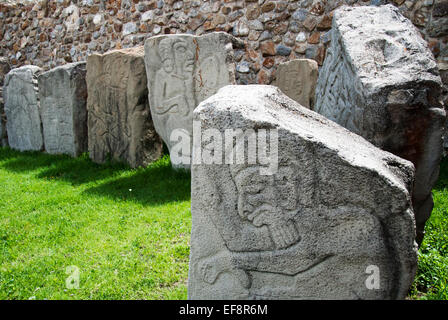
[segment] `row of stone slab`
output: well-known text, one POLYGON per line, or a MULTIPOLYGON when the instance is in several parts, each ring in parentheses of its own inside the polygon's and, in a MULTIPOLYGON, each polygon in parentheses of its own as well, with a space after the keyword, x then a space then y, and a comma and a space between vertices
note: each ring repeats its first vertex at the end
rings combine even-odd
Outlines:
POLYGON ((38 67, 29 65, 11 70, 5 77, 3 97, 9 146, 20 151, 31 150, 43 150, 53 154, 63 153, 77 156, 88 150, 93 161, 102 163, 109 157, 127 162, 133 167, 146 165, 159 158, 162 152, 162 140, 171 148, 170 134, 175 129, 184 129, 191 137, 192 129, 192 112, 199 102, 212 95, 222 86, 235 83, 235 67, 233 61, 233 45, 238 40, 225 33, 214 33, 199 37, 188 35, 161 36, 148 39, 144 47, 110 51, 104 54, 91 54, 85 62, 68 64, 45 72, 38 67))
MULTIPOLYGON (((191 139, 192 132, 192 112, 199 103, 225 85, 235 83, 235 66, 233 58, 233 47, 243 45, 227 33, 212 33, 199 37, 188 35, 161 36, 148 39, 144 47, 110 51, 104 54, 91 54, 86 62, 72 63, 45 72, 37 66, 24 66, 10 71, 5 79, 4 89, 6 124, 10 147, 21 151, 30 150, 43 150, 52 154, 67 154, 76 156, 88 150, 93 161, 101 163, 110 158, 126 162, 133 167, 145 166, 162 156, 162 139, 171 151, 173 143, 170 139, 174 129, 183 129, 191 139)), ((280 67, 276 84, 288 95, 308 107, 312 107, 317 76, 317 64, 311 60, 293 60, 280 67)))
MULTIPOLYGON (((192 176, 192 227, 189 281, 189 297, 198 299, 279 298, 382 298, 404 298, 412 282, 416 267, 416 229, 418 242, 423 238, 424 225, 433 208, 431 190, 438 176, 445 113, 440 102, 441 81, 432 55, 417 29, 392 5, 376 7, 340 8, 334 13, 330 47, 317 81, 315 99, 305 99, 316 112, 305 108, 273 86, 235 86, 234 47, 242 45, 226 33, 213 33, 198 37, 187 35, 167 35, 147 39, 144 47, 88 56, 85 86, 87 90, 87 121, 73 122, 86 114, 72 106, 86 97, 82 85, 74 85, 76 75, 84 70, 83 63, 43 73, 31 66, 12 70, 6 78, 4 91, 9 141, 12 147, 34 144, 49 151, 46 137, 39 143, 40 130, 51 132, 53 141, 60 141, 62 136, 72 143, 75 130, 87 127, 88 149, 93 160, 101 162, 110 156, 128 161, 133 166, 144 165, 159 157, 162 151, 162 140, 166 143, 174 160, 179 150, 172 134, 180 129, 188 139, 188 148, 180 150, 188 160, 192 150, 201 150, 207 159, 193 155, 192 176), (223 153, 217 152, 227 129, 268 137, 277 144, 269 146, 269 153, 276 151, 274 171, 264 162, 232 164, 220 159, 223 153), (72 110, 60 118, 58 107, 66 105, 72 110), (44 74, 62 72, 50 82, 44 74), (193 119, 201 130, 194 133, 193 119)), ((286 66, 278 76, 276 85, 294 89, 300 72, 286 66)), ((264 147, 250 148, 249 140, 241 145, 245 156, 264 147)), ((313 85, 303 81, 298 87, 313 90, 313 85)))

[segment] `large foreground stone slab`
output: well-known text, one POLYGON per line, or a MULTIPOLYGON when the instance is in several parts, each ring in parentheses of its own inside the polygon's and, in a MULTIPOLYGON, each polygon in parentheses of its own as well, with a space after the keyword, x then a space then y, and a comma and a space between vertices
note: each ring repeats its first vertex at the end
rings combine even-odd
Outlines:
MULTIPOLYGON (((206 164, 194 153, 192 171, 192 231, 188 294, 190 299, 400 299, 405 297, 414 277, 417 262, 414 217, 410 198, 414 168, 412 163, 377 148, 359 136, 316 113, 301 106, 273 86, 255 86, 227 86, 198 106, 194 112, 194 120, 200 122, 203 135, 202 143, 195 132, 195 147, 208 154, 217 150, 211 147, 210 136, 217 142, 216 131, 224 136, 225 129, 241 129, 247 135, 252 128, 260 141, 266 140, 266 135, 260 139, 261 129, 266 129, 270 139, 278 135, 278 168, 267 176, 259 157, 258 164, 206 164), (376 283, 371 278, 375 272, 378 276, 376 283)), ((275 155, 275 145, 271 141, 269 148, 275 155)), ((250 145, 244 147, 245 155, 250 145)))
POLYGON ((149 38, 145 42, 145 62, 148 80, 150 106, 155 128, 169 149, 173 166, 187 168, 191 166, 187 163, 176 163, 176 159, 183 157, 189 160, 191 156, 191 147, 180 151, 172 146, 178 143, 177 133, 180 129, 184 133, 183 139, 191 139, 192 131, 192 112, 200 102, 217 92, 218 89, 226 85, 235 83, 235 68, 233 58, 233 48, 232 43, 236 41, 232 36, 222 32, 216 32, 200 36, 196 36, 184 34, 180 35, 166 35, 149 38), (174 130, 175 131, 172 142, 170 138, 174 130))
POLYGON ((38 75, 42 72, 42 69, 36 66, 28 65, 10 71, 5 78, 3 94, 4 100, 4 107, 7 120, 6 127, 7 127, 8 141, 10 147, 20 151, 38 151, 43 150, 44 146, 41 121, 39 110, 38 88, 37 79, 38 75))
POLYGON ((3 90, 4 80, 4 79, 6 75, 10 70, 10 66, 6 58, 2 57, 0 57, 0 147, 3 146, 7 146, 8 144, 7 138, 6 121, 6 116, 4 112, 3 90))
POLYGON ((102 163, 109 157, 113 159, 127 162, 131 167, 145 166, 160 157, 162 153, 162 141, 155 131, 149 108, 147 82, 143 56, 144 52, 143 47, 111 51, 104 54, 91 54, 87 60, 87 78, 88 98, 87 102, 88 116, 88 147, 91 159, 96 162, 102 163))
POLYGON ((294 100, 298 102, 302 105, 312 110, 314 106, 315 94, 315 90, 318 77, 318 65, 315 60, 307 59, 294 59, 280 64, 277 68, 276 75, 276 79, 273 84, 281 89, 281 91, 294 100))
POLYGON ((87 100, 86 71, 86 62, 79 62, 64 65, 43 73, 38 78, 40 105, 40 112, 42 121, 45 150, 51 154, 68 154, 75 157, 87 151, 87 113, 86 104, 87 100))
POLYGON ((365 138, 377 146, 413 162, 416 168, 416 175, 413 196, 413 201, 417 224, 418 242, 423 238, 425 222, 429 217, 433 207, 431 190, 437 180, 442 149, 442 141, 441 137, 444 124, 445 113, 440 102, 441 82, 435 61, 427 45, 411 22, 400 14, 399 10, 391 5, 376 7, 340 8, 334 13, 331 45, 320 73, 316 91, 316 111, 365 138))

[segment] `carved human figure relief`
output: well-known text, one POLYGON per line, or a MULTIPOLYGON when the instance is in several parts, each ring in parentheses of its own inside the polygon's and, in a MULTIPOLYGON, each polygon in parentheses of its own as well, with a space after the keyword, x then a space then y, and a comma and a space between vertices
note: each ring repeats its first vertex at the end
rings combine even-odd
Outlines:
MULTIPOLYGON (((272 86, 226 86, 198 106, 194 112, 194 121, 200 121, 203 130, 214 129, 224 133, 226 129, 257 130, 261 128, 274 128, 278 130, 278 170, 270 175, 262 174, 263 164, 216 164, 194 163, 192 167, 192 229, 188 295, 190 299, 393 299, 405 297, 415 273, 416 262, 415 230, 410 193, 414 170, 411 163, 380 150, 360 137, 319 115, 301 106, 272 86), (372 290, 366 287, 366 267, 376 265, 381 272, 379 289, 372 290)), ((204 149, 208 147, 208 142, 194 140, 204 149)))
MULTIPOLYGON (((235 41, 230 35, 220 32, 203 35, 199 37, 185 34, 156 36, 145 40, 145 64, 148 78, 149 100, 152 115, 157 133, 161 136, 171 152, 173 146, 179 141, 171 141, 172 133, 179 129, 185 132, 189 140, 189 150, 184 150, 186 158, 191 160, 191 141, 193 124, 192 117, 192 112, 200 102, 212 95, 221 87, 235 82, 233 59, 233 51, 232 42, 235 41)), ((191 163, 183 163, 179 167, 189 168, 191 163)))

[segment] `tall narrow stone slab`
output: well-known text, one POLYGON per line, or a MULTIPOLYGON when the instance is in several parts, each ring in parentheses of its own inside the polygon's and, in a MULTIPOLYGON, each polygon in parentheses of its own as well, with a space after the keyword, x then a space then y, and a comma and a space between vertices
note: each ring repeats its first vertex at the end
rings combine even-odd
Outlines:
POLYGON ((318 65, 315 60, 307 59, 294 59, 280 64, 277 68, 276 75, 276 79, 273 84, 281 89, 282 92, 292 99, 298 102, 302 105, 312 110, 314 106, 315 94, 315 90, 318 77, 318 65))
POLYGON ((8 144, 7 138, 6 121, 6 116, 4 112, 3 87, 4 83, 4 79, 6 75, 10 70, 10 66, 6 58, 2 57, 0 57, 0 147, 9 145, 8 144))
POLYGON ((174 129, 178 133, 182 131, 184 140, 191 139, 192 131, 192 113, 196 106, 202 101, 217 92, 218 89, 226 85, 235 83, 235 68, 233 60, 233 48, 232 43, 236 41, 232 36, 222 32, 217 32, 199 36, 194 36, 185 34, 179 35, 166 35, 149 38, 145 42, 145 62, 148 80, 150 107, 156 130, 169 148, 173 166, 189 168, 189 163, 176 163, 176 159, 182 157, 189 160, 191 155, 191 148, 185 148, 179 152, 179 148, 173 148, 179 139, 177 135, 170 139, 174 129))
POLYGON ((433 207, 431 190, 437 180, 442 149, 442 133, 445 116, 440 100, 441 82, 435 60, 419 32, 410 21, 401 15, 398 9, 391 5, 376 7, 342 8, 334 12, 330 47, 320 73, 316 90, 316 111, 365 138, 377 146, 413 162, 416 168, 416 175, 413 196, 414 210, 417 224, 418 242, 423 238, 425 222, 429 217, 433 207))
POLYGON ((88 92, 87 106, 88 112, 88 147, 91 159, 96 162, 102 163, 108 158, 127 162, 131 167, 145 166, 159 158, 162 153, 162 141, 155 131, 149 108, 147 82, 143 56, 144 56, 143 46, 135 48, 111 51, 104 54, 91 54, 87 60, 87 77, 86 77, 88 92))
POLYGON ((79 62, 64 65, 43 73, 38 78, 40 105, 40 112, 42 121, 44 142, 46 152, 53 154, 68 154, 75 157, 87 151, 87 113, 86 104, 87 100, 86 71, 86 62, 79 62))
POLYGON ((194 112, 194 120, 200 124, 202 135, 195 134, 192 173, 192 227, 188 295, 191 299, 404 299, 412 282, 416 268, 415 224, 410 195, 414 170, 412 163, 375 147, 364 139, 320 115, 301 106, 273 86, 227 86, 198 106, 194 112), (258 162, 209 162, 204 155, 216 154, 216 144, 211 143, 210 137, 220 145, 228 145, 225 131, 241 129, 241 136, 258 137, 258 148, 253 148, 249 138, 244 149, 245 156, 252 150, 258 150, 258 162), (259 160, 264 140, 269 146, 269 159, 274 152, 277 140, 277 170, 266 171, 268 162, 259 160), (203 153, 201 158, 197 149, 203 153))
POLYGON ((39 104, 37 78, 42 71, 42 69, 36 66, 28 65, 10 71, 5 78, 3 94, 4 100, 4 107, 7 120, 6 126, 7 130, 9 147, 21 151, 38 151, 43 150, 44 146, 41 121, 39 110, 39 104))

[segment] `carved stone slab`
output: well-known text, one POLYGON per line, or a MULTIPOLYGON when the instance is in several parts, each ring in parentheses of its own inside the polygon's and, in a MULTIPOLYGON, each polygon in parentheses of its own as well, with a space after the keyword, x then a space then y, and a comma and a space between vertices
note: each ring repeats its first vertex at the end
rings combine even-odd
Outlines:
MULTIPOLYGON (((245 133, 252 128, 258 135, 265 128, 264 140, 276 128, 278 137, 278 170, 271 175, 263 174, 261 164, 206 164, 194 153, 192 171, 192 227, 188 295, 190 299, 392 299, 405 297, 415 274, 417 257, 416 252, 414 218, 409 191, 412 185, 414 168, 412 163, 377 148, 362 138, 320 115, 301 106, 273 86, 250 85, 246 86, 226 86, 215 95, 204 101, 194 110, 194 120, 200 122, 203 137, 209 129, 224 135, 225 130, 241 129, 245 133), (368 278, 373 269, 379 273, 376 284, 368 278)), ((211 153, 210 141, 195 134, 195 147, 211 153)))
POLYGON ((7 120, 6 127, 7 127, 8 141, 10 148, 21 151, 31 150, 38 151, 43 150, 44 146, 42 132, 41 117, 40 119, 37 79, 38 75, 42 72, 42 69, 36 66, 29 65, 11 70, 5 77, 3 94, 4 100, 4 107, 7 120))
POLYGON ((315 93, 315 89, 318 76, 318 65, 315 60, 307 59, 295 59, 279 64, 276 73, 276 80, 274 81, 274 85, 280 88, 282 92, 294 100, 298 102, 303 106, 312 110, 314 105, 315 93))
POLYGON ((86 108, 87 92, 87 88, 85 79, 86 75, 86 62, 79 62, 64 65, 43 73, 38 78, 40 105, 40 111, 42 122, 45 147, 46 152, 53 154, 68 154, 75 157, 87 151, 87 112, 86 108))
POLYGON ((416 168, 416 175, 413 196, 413 201, 417 224, 418 242, 423 238, 425 221, 429 218, 433 205, 431 190, 437 180, 442 149, 442 135, 445 113, 440 102, 441 82, 435 61, 426 43, 411 22, 400 14, 399 9, 391 5, 376 7, 341 8, 334 12, 331 45, 320 73, 316 90, 316 111, 352 131, 362 136, 377 146, 413 162, 416 168))
POLYGON ((10 71, 10 66, 6 58, 2 57, 0 57, 0 147, 3 146, 7 146, 8 144, 7 138, 6 121, 6 116, 4 112, 3 90, 4 80, 5 75, 10 71))
POLYGON ((145 166, 160 157, 162 152, 162 141, 155 131, 149 108, 147 82, 143 56, 144 56, 143 46, 135 48, 111 51, 104 54, 91 54, 87 60, 87 78, 88 98, 87 102, 88 116, 88 147, 91 159, 96 162, 103 163, 108 157, 118 160, 127 162, 131 167, 145 166))
MULTIPOLYGON (((150 106, 155 128, 168 147, 171 153, 173 145, 176 141, 171 142, 171 135, 174 129, 183 129, 191 140, 192 130, 192 112, 200 102, 212 95, 220 88, 226 85, 235 83, 235 68, 233 60, 233 49, 232 42, 236 41, 232 36, 222 32, 216 32, 197 37, 185 34, 179 35, 163 35, 150 38, 145 41, 145 62, 148 79, 149 96, 150 106)), ((192 150, 182 150, 182 155, 189 158, 192 150)), ((189 168, 188 164, 178 166, 189 168)))

